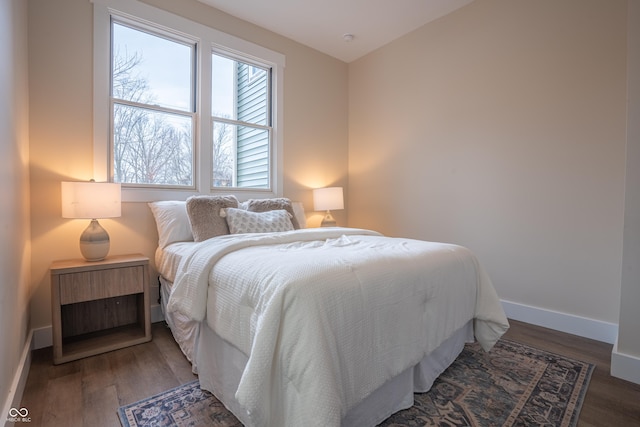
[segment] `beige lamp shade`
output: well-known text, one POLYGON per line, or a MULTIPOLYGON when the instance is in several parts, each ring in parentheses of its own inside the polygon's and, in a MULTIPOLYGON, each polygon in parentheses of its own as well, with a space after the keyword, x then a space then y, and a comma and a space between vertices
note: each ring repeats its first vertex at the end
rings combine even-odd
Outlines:
POLYGON ((329 187, 325 188, 313 189, 314 208, 316 211, 337 210, 344 209, 343 192, 343 187, 329 187))
POLYGON ((121 217, 121 185, 118 183, 100 183, 99 182, 61 182, 62 218, 72 218, 93 219, 121 217))
POLYGON ((121 185, 117 183, 99 183, 92 181, 88 182, 61 182, 62 218, 92 219, 89 225, 80 236, 80 250, 85 259, 89 261, 98 261, 104 259, 108 254, 110 247, 110 239, 108 234, 96 219, 121 217, 121 185))
POLYGON ((326 187, 326 188, 313 189, 314 210, 319 211, 326 211, 325 215, 321 223, 321 227, 336 226, 337 223, 331 214, 330 210, 337 210, 344 209, 343 188, 341 187, 326 187))

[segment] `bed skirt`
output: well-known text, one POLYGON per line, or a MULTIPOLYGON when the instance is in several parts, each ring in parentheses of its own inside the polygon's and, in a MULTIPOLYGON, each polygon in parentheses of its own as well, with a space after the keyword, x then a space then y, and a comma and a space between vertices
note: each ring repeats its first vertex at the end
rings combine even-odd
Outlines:
POLYGON ((160 287, 160 304, 162 312, 175 340, 186 357, 192 364, 194 374, 197 370, 195 364, 195 349, 197 345, 197 341, 199 328, 199 323, 190 319, 185 315, 178 312, 172 313, 168 313, 166 307, 173 283, 161 276, 159 277, 160 287))
MULTIPOLYGON (((161 306, 167 322, 177 343, 192 365, 194 373, 198 374, 201 387, 211 392, 246 426, 251 426, 247 413, 234 397, 247 361, 247 356, 230 343, 223 339, 207 326, 203 326, 177 313, 167 316, 166 305, 173 283, 160 276, 161 288, 161 306)), ((388 381, 357 405, 349 410, 342 419, 342 426, 375 426, 396 412, 411 407, 414 402, 413 393, 428 391, 437 377, 452 363, 463 350, 465 343, 474 341, 473 321, 469 321, 418 364, 388 381)))
MULTIPOLYGON (((463 350, 465 343, 473 341, 473 322, 470 321, 451 336, 418 364, 390 380, 346 413, 342 420, 341 426, 375 426, 396 412, 411 407, 414 402, 413 392, 425 392, 430 389, 434 381, 457 357, 463 350)), ((197 368, 201 387, 211 392, 246 426, 250 426, 250 420, 244 408, 236 401, 235 394, 248 358, 242 352, 219 336, 206 325, 199 329, 199 338, 196 353, 197 368)))

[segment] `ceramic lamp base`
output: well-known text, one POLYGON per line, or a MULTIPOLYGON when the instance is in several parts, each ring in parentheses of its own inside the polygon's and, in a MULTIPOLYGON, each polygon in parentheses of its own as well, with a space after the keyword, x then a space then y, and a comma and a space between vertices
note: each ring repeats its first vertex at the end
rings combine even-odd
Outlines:
POLYGON ((88 226, 80 236, 80 250, 84 258, 88 261, 99 261, 104 259, 108 254, 110 247, 110 241, 109 236, 105 229, 101 226, 97 220, 93 219, 88 226))
POLYGON ((333 227, 337 226, 337 223, 333 216, 331 215, 330 211, 327 211, 321 223, 321 227, 333 227))

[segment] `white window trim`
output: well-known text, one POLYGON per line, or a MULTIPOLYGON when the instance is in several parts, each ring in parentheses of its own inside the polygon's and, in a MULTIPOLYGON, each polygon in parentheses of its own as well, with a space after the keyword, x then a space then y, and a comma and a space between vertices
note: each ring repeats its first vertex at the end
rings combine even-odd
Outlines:
POLYGON ((135 0, 90 0, 94 7, 94 136, 94 180, 103 182, 109 179, 109 145, 110 47, 110 15, 115 14, 172 29, 176 33, 182 32, 189 38, 198 38, 200 47, 197 51, 198 85, 200 93, 211 92, 211 82, 201 76, 210 76, 212 48, 255 60, 272 68, 272 119, 273 135, 271 147, 270 190, 231 188, 221 188, 211 189, 211 174, 212 162, 207 153, 211 153, 211 141, 205 141, 200 137, 211 133, 211 107, 198 96, 195 141, 195 158, 194 167, 195 189, 141 188, 123 186, 122 199, 126 202, 144 202, 160 200, 184 200, 194 194, 233 194, 242 200, 250 198, 281 197, 283 184, 283 113, 285 56, 279 53, 135 0))

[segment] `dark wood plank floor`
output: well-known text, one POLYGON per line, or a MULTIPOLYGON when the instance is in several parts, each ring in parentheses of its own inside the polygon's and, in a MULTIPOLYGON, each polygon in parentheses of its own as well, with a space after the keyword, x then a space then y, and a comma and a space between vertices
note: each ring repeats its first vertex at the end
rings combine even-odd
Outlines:
MULTIPOLYGON (((191 373, 191 366, 181 353, 170 332, 161 322, 152 326, 153 341, 148 343, 56 366, 52 365, 52 352, 50 348, 35 351, 22 403, 29 411, 32 426, 84 426, 88 427, 107 426, 120 426, 116 411, 119 406, 135 402, 197 378, 191 373)), ((549 330, 512 320, 512 326, 505 338, 531 345, 531 346, 596 364, 581 414, 578 427, 599 426, 640 426, 640 386, 609 376, 611 345, 549 330)))

